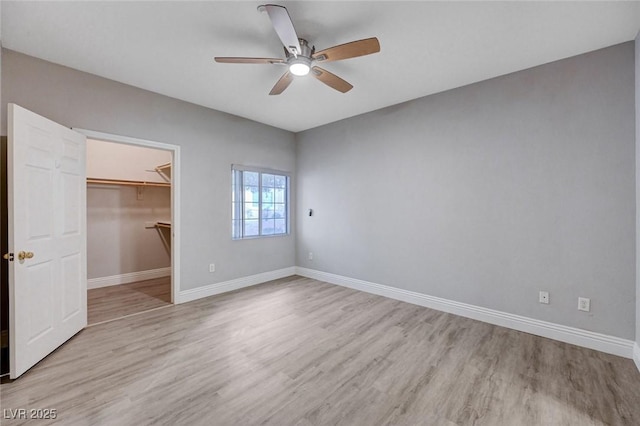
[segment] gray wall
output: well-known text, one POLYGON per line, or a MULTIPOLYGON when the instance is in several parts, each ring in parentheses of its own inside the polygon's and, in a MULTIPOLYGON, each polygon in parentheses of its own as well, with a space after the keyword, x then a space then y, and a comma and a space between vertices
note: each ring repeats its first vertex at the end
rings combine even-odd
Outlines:
POLYGON ((298 205, 297 265, 386 285, 630 339, 634 338, 635 300, 634 43, 627 43, 412 101, 297 134, 298 205), (591 313, 576 310, 578 296, 591 297, 591 313), (550 291, 551 305, 538 304, 538 290, 550 291), (315 209, 312 217, 305 215, 308 208, 315 209))
POLYGON ((6 134, 6 104, 12 102, 67 126, 86 129, 180 145, 182 158, 181 211, 182 217, 181 248, 181 289, 187 289, 295 265, 295 235, 240 241, 231 241, 231 163, 254 165, 293 172, 295 163, 295 138, 292 133, 139 89, 4 49, 2 60, 2 135, 6 134), (208 273, 208 263, 216 263, 216 273, 208 273))

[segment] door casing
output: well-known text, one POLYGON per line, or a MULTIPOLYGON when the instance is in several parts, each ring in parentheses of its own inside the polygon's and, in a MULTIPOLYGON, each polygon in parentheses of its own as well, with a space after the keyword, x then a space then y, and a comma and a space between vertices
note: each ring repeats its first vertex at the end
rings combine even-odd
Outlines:
POLYGON ((171 282, 171 302, 175 304, 177 300, 180 289, 180 183, 180 146, 177 145, 130 137, 77 128, 72 129, 84 135, 89 139, 94 139, 104 141, 164 150, 171 152, 172 156, 172 167, 171 174, 172 178, 171 193, 171 282))

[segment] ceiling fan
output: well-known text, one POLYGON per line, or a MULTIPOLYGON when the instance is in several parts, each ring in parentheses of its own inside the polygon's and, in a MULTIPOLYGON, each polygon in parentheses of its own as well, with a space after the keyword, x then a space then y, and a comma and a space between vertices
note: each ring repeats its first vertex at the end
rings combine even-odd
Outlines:
POLYGON ((347 92, 354 87, 342 78, 316 65, 320 63, 342 60, 372 54, 381 51, 378 39, 374 37, 335 46, 316 52, 314 46, 310 46, 307 40, 298 37, 286 7, 268 4, 259 6, 258 10, 267 13, 277 34, 284 46, 285 58, 215 57, 215 61, 221 63, 268 64, 286 65, 288 69, 282 77, 276 83, 269 94, 274 95, 281 94, 293 81, 294 76, 304 76, 309 74, 330 87, 343 93, 347 92))

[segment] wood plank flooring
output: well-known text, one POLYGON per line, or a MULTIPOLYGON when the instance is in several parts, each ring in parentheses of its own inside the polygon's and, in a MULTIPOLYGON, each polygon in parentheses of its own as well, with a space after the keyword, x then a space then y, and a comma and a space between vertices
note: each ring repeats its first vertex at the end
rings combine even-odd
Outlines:
POLYGON ((171 304, 171 277, 166 277, 88 290, 87 303, 89 325, 100 323, 157 308, 171 304))
MULTIPOLYGON (((304 278, 292 277, 87 328, 19 379, 0 386, 2 408, 56 408, 59 415, 55 421, 33 420, 33 424, 96 425, 437 425, 640 425, 640 374, 630 360, 424 308, 304 278)), ((27 424, 24 420, 4 420, 2 425, 27 424)))

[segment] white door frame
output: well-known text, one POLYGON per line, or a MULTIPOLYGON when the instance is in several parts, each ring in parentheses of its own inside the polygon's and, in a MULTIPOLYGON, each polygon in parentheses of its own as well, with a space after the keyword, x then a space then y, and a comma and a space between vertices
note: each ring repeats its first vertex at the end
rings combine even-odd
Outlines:
POLYGON ((172 163, 171 178, 172 182, 171 189, 171 234, 172 238, 171 245, 171 302, 176 305, 180 289, 180 223, 180 146, 177 145, 130 137, 77 128, 72 129, 84 135, 89 139, 94 139, 104 141, 145 147, 170 151, 172 154, 172 163))

